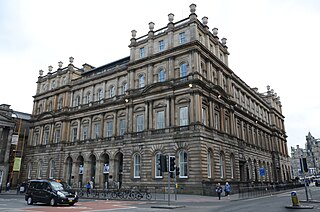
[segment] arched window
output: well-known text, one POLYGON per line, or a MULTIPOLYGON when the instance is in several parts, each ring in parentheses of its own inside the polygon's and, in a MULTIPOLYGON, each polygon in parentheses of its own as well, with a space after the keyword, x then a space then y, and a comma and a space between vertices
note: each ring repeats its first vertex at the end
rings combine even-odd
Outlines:
POLYGON ((37 168, 37 177, 36 175, 37 179, 41 179, 42 175, 42 162, 40 161, 38 161, 37 168))
POLYGON ((38 128, 34 133, 32 143, 32 144, 30 145, 35 146, 39 143, 39 133, 40 135, 38 128))
POLYGON ((78 96, 80 95, 76 96, 74 104, 75 107, 80 106, 80 96, 78 96))
POLYGON ((186 151, 183 150, 179 152, 179 163, 180 173, 179 178, 187 178, 188 176, 188 155, 186 151))
POLYGON ((49 179, 53 179, 54 177, 55 163, 53 159, 51 159, 49 163, 49 179))
POLYGON ((133 167, 134 165, 133 169, 134 167, 134 178, 140 178, 140 164, 141 160, 140 162, 141 159, 140 154, 136 153, 134 156, 133 167))
POLYGON ((58 103, 58 110, 62 109, 63 107, 63 98, 61 98, 63 97, 59 98, 58 103))
POLYGON ((84 98, 84 104, 89 104, 90 101, 91 103, 91 93, 89 92, 87 92, 84 98))
POLYGON ((55 138, 54 139, 55 143, 60 143, 61 139, 61 129, 59 128, 55 130, 55 136, 54 134, 55 138))
POLYGON ((224 164, 224 156, 223 152, 220 152, 219 159, 219 166, 220 178, 224 178, 225 177, 224 174, 224 167, 225 169, 224 164))
POLYGON ((214 115, 214 129, 219 130, 220 130, 220 108, 216 107, 215 106, 214 115))
POLYGON ((127 82, 124 82, 121 87, 121 95, 124 95, 127 90, 127 82))
POLYGON ((52 111, 52 101, 49 101, 47 111, 52 111))
POLYGON ((61 81, 61 85, 66 85, 67 84, 67 80, 66 76, 64 76, 61 81))
POLYGON ((230 159, 230 167, 231 171, 230 169, 231 173, 231 179, 234 179, 235 177, 235 158, 233 154, 231 154, 230 159))
POLYGON ((155 166, 155 178, 162 178, 162 173, 158 168, 160 165, 160 158, 161 154, 159 151, 155 156, 155 164, 154 162, 155 166))
POLYGON ((213 162, 212 164, 213 156, 212 151, 209 150, 208 152, 207 159, 207 166, 208 178, 212 178, 212 168, 213 162))
POLYGON ((159 71, 158 78, 159 83, 160 82, 164 82, 166 79, 166 73, 164 69, 162 69, 159 71))
POLYGON ((187 75, 188 70, 187 69, 187 64, 186 63, 182 63, 180 66, 180 77, 186 77, 187 75))
POLYGON ((144 74, 141 74, 139 77, 139 88, 143 88, 145 85, 145 78, 144 74))
POLYGON ((100 101, 103 99, 103 90, 101 89, 99 89, 97 93, 97 100, 100 101))
POLYGON ((41 144, 45 145, 49 144, 49 137, 50 129, 48 125, 47 128, 46 126, 44 131, 43 138, 43 143, 41 144))
POLYGON ((112 84, 112 86, 110 86, 109 91, 109 98, 111 98, 115 96, 115 88, 112 84))
POLYGON ((82 140, 85 140, 89 138, 88 136, 89 132, 88 133, 89 129, 88 125, 84 125, 83 127, 82 125, 82 140))
POLYGON ((56 81, 54 79, 51 84, 51 89, 57 88, 56 87, 56 81))

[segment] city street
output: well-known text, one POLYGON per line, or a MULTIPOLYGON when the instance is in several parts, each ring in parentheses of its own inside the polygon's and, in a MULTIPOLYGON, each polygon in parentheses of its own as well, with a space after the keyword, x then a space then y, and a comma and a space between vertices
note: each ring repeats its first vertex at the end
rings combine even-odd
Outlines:
MULTIPOLYGON (((216 197, 209 196, 187 195, 178 195, 178 200, 175 202, 173 194, 171 197, 170 206, 174 209, 168 209, 168 200, 155 200, 129 201, 82 199, 72 207, 60 205, 53 207, 43 204, 27 205, 22 194, 18 195, 11 193, 0 193, 0 211, 4 212, 7 211, 13 212, 14 211, 38 211, 53 212, 57 210, 74 212, 79 211, 122 211, 168 211, 172 210, 177 211, 196 211, 207 212, 212 211, 227 212, 249 212, 253 211, 266 212, 285 212, 295 210, 286 208, 284 207, 292 204, 290 195, 291 191, 282 192, 282 193, 251 199, 239 199, 238 194, 231 195, 230 199, 223 197, 221 201, 216 197)), ((310 205, 315 207, 312 209, 300 209, 299 211, 320 211, 320 203, 315 203, 315 200, 320 200, 320 187, 310 187, 313 202, 305 203, 301 203, 301 205, 310 205)), ((306 200, 305 191, 303 187, 296 191, 299 200, 306 200)))

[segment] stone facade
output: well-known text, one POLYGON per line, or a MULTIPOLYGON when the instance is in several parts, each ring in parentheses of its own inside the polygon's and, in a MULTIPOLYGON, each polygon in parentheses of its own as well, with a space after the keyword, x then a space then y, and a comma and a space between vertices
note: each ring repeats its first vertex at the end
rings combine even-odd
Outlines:
POLYGON ((269 87, 266 93, 261 93, 245 84, 228 66, 228 51, 225 38, 219 40, 217 29, 209 30, 206 17, 199 21, 195 12, 195 5, 191 4, 189 17, 173 23, 174 14, 169 14, 169 24, 163 28, 154 31, 154 24, 149 22, 149 33, 136 39, 136 31, 132 29, 132 37, 130 41, 130 56, 96 68, 87 64, 80 68, 74 67, 72 57, 66 68, 60 61, 58 70, 53 72, 51 65, 46 76, 41 70, 37 83, 37 92, 34 97, 33 124, 27 149, 23 175, 25 179, 40 178, 62 178, 74 186, 83 186, 88 181, 92 180, 96 188, 100 189, 117 183, 121 186, 142 185, 165 187, 168 181, 166 172, 163 177, 156 167, 160 154, 175 156, 180 173, 176 180, 184 193, 203 193, 205 188, 219 182, 228 181, 235 184, 256 182, 277 183, 291 180, 290 167, 284 123, 279 97, 269 87), (110 168, 108 173, 103 171, 106 166, 110 168))

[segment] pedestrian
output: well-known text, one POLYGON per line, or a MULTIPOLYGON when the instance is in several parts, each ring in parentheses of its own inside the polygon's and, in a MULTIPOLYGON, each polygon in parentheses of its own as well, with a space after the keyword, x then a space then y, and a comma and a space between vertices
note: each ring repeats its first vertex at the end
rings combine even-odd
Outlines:
POLYGON ((221 194, 223 190, 223 189, 220 184, 219 182, 216 187, 216 192, 220 201, 221 198, 221 194))
POLYGON ((231 187, 229 183, 227 182, 226 182, 224 190, 225 192, 225 196, 229 198, 228 199, 230 198, 229 195, 231 191, 231 187))
POLYGON ((10 188, 10 182, 7 182, 6 189, 7 192, 9 192, 10 188))
POLYGON ((88 197, 90 193, 90 191, 91 185, 89 181, 86 185, 87 195, 88 197))
POLYGON ((0 194, 2 190, 2 183, 0 181, 0 194))

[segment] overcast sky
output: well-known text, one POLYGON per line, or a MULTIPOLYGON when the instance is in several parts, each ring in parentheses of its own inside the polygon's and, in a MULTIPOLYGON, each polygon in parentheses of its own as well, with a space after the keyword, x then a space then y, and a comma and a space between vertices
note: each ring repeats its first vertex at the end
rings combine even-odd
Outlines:
POLYGON ((316 0, 177 0, 163 0, 159 1, 145 0, 126 1, 122 0, 113 1, 101 0, 0 0, 0 104, 9 104, 13 110, 31 113, 39 70, 43 69, 46 75, 50 64, 57 70, 59 60, 67 66, 69 57, 73 55, 75 66, 81 67, 84 62, 97 67, 130 55, 129 46, 131 35, 131 30, 137 30, 137 38, 148 33, 148 22, 155 22, 155 30, 167 26, 169 13, 175 14, 174 22, 190 16, 189 5, 194 2, 197 6, 196 13, 199 19, 207 15, 210 30, 216 26, 219 30, 218 36, 227 38, 227 44, 229 52, 229 67, 251 87, 258 87, 260 92, 265 92, 268 84, 280 96, 284 116, 289 152, 291 146, 304 146, 306 134, 310 131, 314 137, 320 138, 320 99, 318 94, 319 88, 320 10, 320 1, 316 0))

